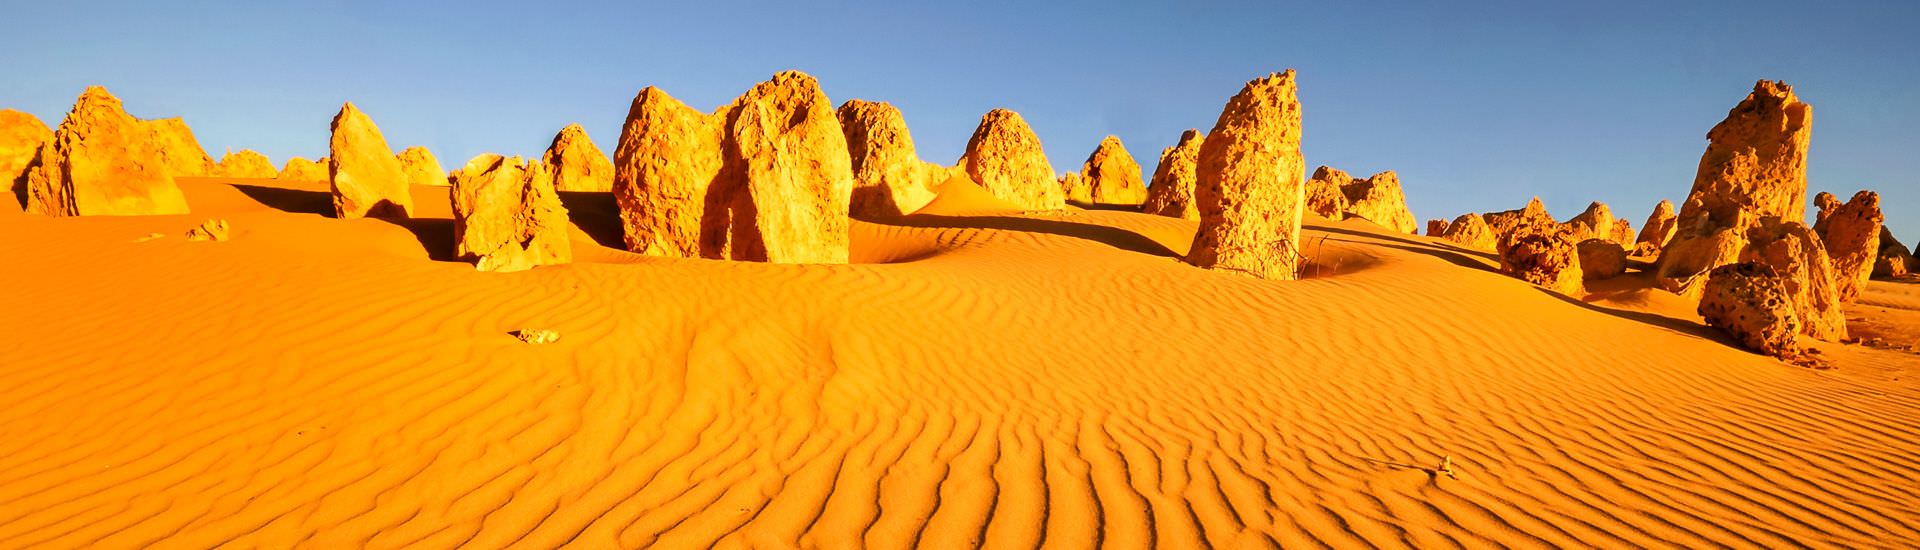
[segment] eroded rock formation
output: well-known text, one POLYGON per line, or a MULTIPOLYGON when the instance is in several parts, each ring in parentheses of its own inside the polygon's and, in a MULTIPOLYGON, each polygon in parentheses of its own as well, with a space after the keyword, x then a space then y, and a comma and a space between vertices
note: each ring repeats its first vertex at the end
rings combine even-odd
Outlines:
POLYGON ((1603 203, 1596 201, 1590 203, 1588 207, 1580 214, 1566 222, 1575 239, 1582 241, 1589 239, 1598 239, 1612 241, 1616 230, 1615 219, 1608 206, 1603 203))
POLYGON ((1604 239, 1593 238, 1579 242, 1577 246, 1580 269, 1585 280, 1602 280, 1622 275, 1626 267, 1626 251, 1616 242, 1604 239))
POLYGON ((1345 218, 1348 207, 1348 200, 1343 191, 1343 187, 1353 182, 1353 178, 1346 172, 1322 165, 1306 181, 1305 200, 1308 211, 1328 219, 1337 221, 1345 218))
POLYGON ((318 162, 299 157, 293 157, 288 160, 280 171, 277 179, 281 181, 296 182, 327 182, 329 178, 327 163, 329 159, 323 158, 318 162))
POLYGON ((1458 217, 1448 224, 1441 238, 1458 244, 1467 248, 1490 252, 1494 252, 1498 250, 1499 237, 1487 223, 1482 216, 1470 213, 1458 217))
POLYGON ((1185 131, 1176 144, 1163 150, 1153 175, 1142 211, 1151 214, 1193 220, 1199 220, 1198 209, 1194 202, 1195 188, 1197 181, 1197 160, 1204 137, 1195 128, 1185 131))
POLYGON ((1803 334, 1822 340, 1839 341, 1847 337, 1847 329, 1832 263, 1823 244, 1811 229, 1796 221, 1781 221, 1777 218, 1767 217, 1760 220, 1748 233, 1749 245, 1737 256, 1736 261, 1762 263, 1771 268, 1783 278, 1782 282, 1793 301, 1803 334))
POLYGON ((626 245, 629 251, 656 256, 700 258, 726 258, 725 196, 709 197, 709 190, 721 170, 721 116, 710 117, 687 106, 657 88, 648 86, 634 98, 615 153, 615 174, 614 195, 620 207, 626 245), (710 211, 717 218, 713 224, 702 224, 710 211), (703 225, 712 227, 712 231, 703 231, 703 225))
POLYGON ((1447 220, 1441 219, 1428 219, 1426 227, 1426 235, 1432 237, 1438 237, 1444 234, 1449 224, 1447 220))
POLYGON ((331 128, 329 178, 337 218, 385 217, 408 218, 413 208, 409 181, 399 161, 374 123, 367 115, 348 101, 333 120, 331 128))
POLYGON ((156 150, 170 175, 177 177, 203 177, 213 173, 214 163, 195 138, 190 128, 179 117, 144 121, 148 131, 149 139, 154 140, 156 150))
POLYGON ((912 213, 933 200, 936 186, 944 181, 945 169, 920 159, 908 128, 900 111, 888 103, 853 99, 843 103, 836 111, 849 150, 855 185, 851 200, 851 215, 858 218, 890 217, 912 213))
POLYGON ((1341 190, 1347 201, 1345 212, 1347 217, 1358 217, 1400 233, 1415 234, 1418 228, 1416 220, 1408 208, 1403 190, 1395 172, 1388 170, 1363 180, 1356 179, 1342 186, 1341 190))
POLYGON ((568 215, 553 186, 554 177, 544 163, 524 161, 519 157, 504 158, 498 155, 481 155, 462 168, 461 177, 453 182, 450 194, 454 217, 456 254, 463 260, 472 261, 479 271, 520 271, 538 266, 563 264, 571 261, 568 215))
POLYGON ((1801 353, 1796 339, 1802 328, 1782 276, 1766 265, 1750 262, 1743 262, 1718 267, 1710 271, 1697 310, 1708 325, 1721 329, 1750 350, 1784 359, 1792 359, 1801 353))
POLYGON ((413 146, 402 151, 397 155, 397 159, 409 185, 434 186, 446 186, 451 184, 449 176, 437 159, 428 149, 422 146, 413 146))
POLYGON ((1763 80, 1707 134, 1709 145, 1702 157, 1694 184, 1677 217, 1675 235, 1660 255, 1655 280, 1662 289, 1697 298, 1705 274, 1713 268, 1735 262, 1747 245, 1748 233, 1764 218, 1773 217, 1785 220, 1804 220, 1806 195, 1805 162, 1810 136, 1811 107, 1797 99, 1789 85, 1763 80))
POLYGON ((1518 229, 1544 223, 1549 224, 1555 223, 1537 196, 1530 199, 1527 205, 1521 209, 1481 214, 1483 220, 1493 232, 1495 243, 1503 242, 1518 229))
POLYGON ((1657 256, 1674 234, 1677 219, 1670 201, 1662 200, 1656 206, 1641 229, 1635 243, 1635 254, 1641 256, 1657 256))
POLYGON ((1893 236, 1888 228, 1882 225, 1879 240, 1880 246, 1871 276, 1882 278, 1898 278, 1920 270, 1920 262, 1912 255, 1910 250, 1893 236))
MULTIPOLYGON (((1836 274, 1835 281, 1839 299, 1846 304, 1857 300, 1863 286, 1871 277, 1881 246, 1880 240, 1884 219, 1880 206, 1879 194, 1871 191, 1864 190, 1857 192, 1847 203, 1822 205, 1823 214, 1814 228, 1826 248, 1836 274)), ((1822 193, 1830 201, 1831 195, 1822 193)))
POLYGON ((1038 138, 1020 115, 1010 110, 996 109, 985 114, 969 141, 958 164, 970 178, 994 196, 1029 210, 1058 210, 1065 206, 1065 197, 1038 138))
POLYGON ((1138 205, 1144 203, 1147 193, 1139 164, 1133 159, 1117 136, 1110 135, 1105 137, 1087 159, 1078 173, 1073 186, 1062 186, 1067 199, 1081 203, 1098 204, 1138 205))
MULTIPOLYGON (((24 196, 28 170, 33 163, 42 145, 52 139, 53 131, 31 114, 13 110, 0 110, 0 182, 13 195, 24 196)), ((15 200, 14 196, 6 200, 15 200)))
POLYGON ((184 196, 163 163, 147 125, 125 113, 121 101, 98 86, 87 88, 47 143, 40 147, 27 177, 27 212, 59 216, 100 215, 149 215, 184 214, 189 212, 184 196))
POLYGON ((265 179, 272 179, 278 177, 278 171, 272 166, 268 157, 255 151, 243 149, 237 152, 230 151, 222 157, 216 169, 218 176, 229 178, 265 179))
POLYGON ((1502 239, 1498 248, 1501 262, 1501 272, 1577 299, 1584 294, 1583 276, 1577 242, 1573 240, 1571 230, 1565 226, 1548 220, 1516 228, 1502 239))
POLYGON ((591 140, 580 124, 570 124, 560 131, 543 155, 542 161, 552 169, 555 188, 560 191, 585 191, 602 192, 611 191, 614 171, 612 163, 607 157, 591 140))
POLYGON ((1299 148, 1301 137, 1301 113, 1296 94, 1295 73, 1290 70, 1250 81, 1228 102, 1202 146, 1198 159, 1196 199, 1202 219, 1186 260, 1199 267, 1231 271, 1266 279, 1295 280, 1303 263, 1299 251, 1301 218, 1306 210, 1303 160, 1299 148))

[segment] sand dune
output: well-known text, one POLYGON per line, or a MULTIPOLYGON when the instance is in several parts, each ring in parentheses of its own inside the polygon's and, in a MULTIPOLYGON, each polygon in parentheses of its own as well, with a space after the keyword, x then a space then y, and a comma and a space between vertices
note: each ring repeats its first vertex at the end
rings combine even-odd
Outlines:
MULTIPOLYGON (((1194 222, 1115 211, 1022 212, 949 187, 922 214, 853 226, 853 265, 780 265, 642 257, 623 252, 605 194, 565 194, 577 225, 575 265, 486 274, 452 261, 446 188, 415 187, 421 220, 330 219, 325 184, 185 179, 192 216, 60 218, 1 216, 6 345, 0 348, 0 547, 259 546, 805 547, 1108 546, 1896 546, 1920 539, 1920 394, 1914 353, 1822 343, 1836 370, 1801 369, 1740 350, 1632 276, 1576 301, 1494 273, 1490 255, 1353 221, 1308 221, 1309 279, 1274 283, 1182 265, 1194 222), (211 216, 232 222, 232 242, 185 242, 180 233, 211 216), (519 328, 555 328, 561 341, 531 346, 508 335, 519 328), (1458 480, 1431 470, 1451 456, 1458 480)), ((1920 285, 1868 284, 1869 321, 1920 328, 1920 285)))

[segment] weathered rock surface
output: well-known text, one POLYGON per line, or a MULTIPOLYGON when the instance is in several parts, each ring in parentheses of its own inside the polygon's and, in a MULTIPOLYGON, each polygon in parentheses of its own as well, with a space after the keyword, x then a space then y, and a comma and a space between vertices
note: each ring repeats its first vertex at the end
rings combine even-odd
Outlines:
MULTIPOLYGON (((1702 157, 1693 187, 1680 210, 1674 237, 1660 255, 1655 280, 1660 287, 1684 296, 1697 297, 1705 274, 1714 268, 1737 261, 1748 240, 1747 232, 1768 216, 1790 221, 1804 219, 1806 194, 1805 163, 1810 136, 1811 107, 1799 101, 1787 84, 1763 80, 1756 83, 1753 92, 1729 112, 1728 117, 1708 132, 1709 145, 1702 157)), ((1810 326, 1819 321, 1802 318, 1810 326)))
POLYGON ((1750 262, 1743 262, 1718 267, 1710 271, 1697 310, 1708 325, 1721 329, 1748 349, 1778 358, 1791 359, 1801 354, 1796 336, 1801 332, 1800 323, 1783 279, 1776 271, 1766 265, 1750 262))
POLYGON ((1820 192, 1815 195, 1813 201, 1817 209, 1816 216, 1816 232, 1819 232, 1818 228, 1822 226, 1828 216, 1842 205, 1835 195, 1827 192, 1820 192))
POLYGON ((1426 227, 1426 235, 1432 237, 1438 237, 1444 234, 1449 224, 1447 220, 1441 219, 1428 219, 1426 227))
POLYGON ((230 228, 228 222, 223 219, 210 219, 205 221, 200 225, 187 231, 185 235, 189 242, 209 241, 216 242, 223 242, 230 239, 230 228))
POLYGON ((1201 219, 1186 261, 1200 267, 1233 271, 1265 279, 1296 280, 1303 263, 1299 253, 1301 220, 1306 208, 1303 158, 1300 153, 1301 114, 1296 92, 1295 73, 1290 70, 1249 81, 1238 94, 1229 100, 1201 148, 1198 159, 1196 197, 1201 219))
POLYGON ((1612 240, 1615 232, 1615 219, 1608 206, 1600 202, 1596 201, 1590 203, 1586 210, 1566 222, 1575 239, 1582 241, 1590 239, 1612 240))
POLYGON ((348 101, 333 120, 330 144, 330 183, 337 218, 384 217, 407 218, 413 209, 409 180, 400 163, 375 124, 367 115, 348 101))
POLYGON ((1441 238, 1471 249, 1493 252, 1498 250, 1499 237, 1487 223, 1482 216, 1470 213, 1458 217, 1446 226, 1445 232, 1440 235, 1441 238))
POLYGON ((1526 206, 1521 209, 1481 214, 1482 219, 1492 231, 1494 235, 1496 243, 1503 242, 1518 229, 1544 223, 1549 224, 1555 223, 1538 197, 1531 198, 1526 206))
POLYGON ((582 126, 576 123, 568 125, 559 132, 543 155, 542 161, 552 169, 556 189, 560 191, 585 191, 602 192, 611 191, 614 171, 612 163, 607 157, 591 140, 582 126))
POLYGON ((27 212, 59 216, 100 215, 157 215, 189 213, 185 198, 162 161, 148 126, 128 115, 119 100, 98 86, 87 88, 47 143, 40 147, 27 177, 27 212))
POLYGON ((1879 240, 1880 246, 1871 276, 1881 278, 1891 278, 1902 277, 1920 270, 1920 260, 1916 260, 1909 249, 1895 238, 1883 224, 1879 240))
POLYGON ((170 175, 177 177, 202 177, 213 173, 214 163, 198 142, 191 130, 180 117, 143 121, 147 127, 149 139, 153 140, 155 148, 170 175))
POLYGON ((1151 214, 1193 220, 1199 220, 1199 213, 1194 198, 1197 181, 1197 160, 1204 137, 1195 129, 1190 129, 1183 133, 1176 145, 1163 150, 1153 175, 1142 211, 1151 214))
POLYGON ((1737 256, 1736 261, 1763 263, 1782 276, 1782 282, 1791 297, 1803 334, 1822 340, 1839 341, 1847 337, 1847 329, 1831 260, 1823 244, 1814 232, 1797 221, 1780 221, 1777 217, 1762 218, 1748 233, 1749 245, 1737 256))
POLYGON ((1147 193, 1140 166, 1127 151, 1117 136, 1109 135, 1104 138, 1084 163, 1073 187, 1062 187, 1069 200, 1083 203, 1096 204, 1140 205, 1144 203, 1147 193))
POLYGON ((1516 228, 1502 239, 1498 248, 1503 273, 1572 297, 1584 295, 1583 276, 1577 242, 1572 239, 1572 231, 1565 226, 1549 220, 1516 228))
POLYGON ((1677 220, 1671 201, 1662 200, 1656 206, 1641 229, 1635 241, 1635 254, 1643 256, 1657 256, 1674 234, 1677 220))
POLYGON ((970 178, 994 196, 1029 210, 1057 210, 1065 207, 1065 197, 1038 138, 1020 115, 1010 110, 996 109, 985 114, 969 141, 959 164, 970 178))
POLYGON ((849 150, 855 185, 851 200, 851 215, 858 218, 892 217, 912 213, 933 200, 936 186, 944 181, 945 170, 920 159, 908 128, 900 111, 888 103, 853 99, 843 103, 836 111, 849 150))
POLYGON ((272 179, 278 177, 278 172, 272 165, 268 157, 258 152, 243 149, 237 152, 230 151, 223 156, 216 169, 218 176, 229 178, 272 179))
POLYGON ((848 234, 853 175, 845 136, 832 108, 812 77, 790 70, 760 84, 713 115, 703 115, 652 87, 642 90, 633 103, 616 152, 614 195, 621 208, 628 249, 653 255, 718 258, 781 263, 845 263, 848 258, 848 234))
POLYGON ((1363 180, 1355 179, 1342 186, 1341 190, 1347 201, 1345 211, 1346 217, 1358 217, 1400 233, 1415 234, 1418 228, 1416 220, 1408 208, 1403 190, 1395 172, 1388 170, 1363 180))
POLYGON ((299 157, 293 157, 288 160, 280 171, 277 179, 281 181, 296 182, 328 182, 329 176, 327 164, 329 159, 323 158, 318 162, 299 157))
POLYGON ((397 155, 397 159, 409 185, 434 186, 446 186, 451 184, 449 176, 437 159, 428 149, 422 146, 413 146, 402 151, 397 155))
POLYGON ((1337 221, 1345 218, 1348 207, 1348 200, 1343 190, 1345 186, 1353 182, 1353 178, 1346 172, 1322 165, 1306 181, 1305 199, 1308 211, 1328 219, 1337 221))
POLYGON ((36 117, 30 114, 13 110, 0 110, 0 181, 11 194, 25 196, 26 174, 38 154, 41 145, 51 140, 54 133, 36 117))
POLYGON ((1578 243, 1577 248, 1582 275, 1585 280, 1601 280, 1619 276, 1625 272, 1626 264, 1626 251, 1616 242, 1604 239, 1591 238, 1578 243))
MULTIPOLYGON (((1821 207, 1827 214, 1820 217, 1814 228, 1826 248, 1836 274, 1835 281, 1839 298, 1843 303, 1851 303, 1857 300, 1862 288, 1871 276, 1881 247, 1880 238, 1883 227, 1884 217, 1881 211, 1879 194, 1871 191, 1858 191, 1848 202, 1821 207)), ((1828 199, 1832 198, 1830 194, 1822 193, 1828 199)))
POLYGON ((463 260, 473 261, 479 271, 521 271, 538 266, 563 264, 571 261, 568 215, 553 186, 553 175, 543 163, 526 161, 518 157, 504 158, 498 155, 481 155, 461 169, 462 177, 453 182, 450 194, 454 217, 456 254, 463 260))

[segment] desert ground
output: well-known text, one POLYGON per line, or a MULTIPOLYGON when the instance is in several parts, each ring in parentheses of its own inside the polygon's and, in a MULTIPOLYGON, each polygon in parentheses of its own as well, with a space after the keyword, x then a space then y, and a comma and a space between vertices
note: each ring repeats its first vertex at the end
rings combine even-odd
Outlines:
POLYGON ((625 252, 615 201, 605 192, 565 192, 573 263, 491 274, 455 259, 448 187, 414 186, 412 219, 335 219, 326 181, 179 177, 190 215, 45 217, 0 207, 6 311, 0 326, 0 547, 951 547, 1592 546, 1893 547, 1920 541, 1920 283, 1874 280, 1846 312, 1857 343, 1807 342, 1831 369, 1802 367, 1744 350, 1638 267, 1572 298, 1499 273, 1495 255, 1354 220, 1305 217, 1303 281, 1267 281, 1183 264, 1196 222, 1104 208, 1024 212, 959 179, 914 214, 852 223, 847 265, 797 265, 649 256, 625 252), (227 242, 188 242, 183 233, 211 217, 232 223, 227 242), (531 346, 513 334, 531 328, 556 330, 559 341, 531 346))

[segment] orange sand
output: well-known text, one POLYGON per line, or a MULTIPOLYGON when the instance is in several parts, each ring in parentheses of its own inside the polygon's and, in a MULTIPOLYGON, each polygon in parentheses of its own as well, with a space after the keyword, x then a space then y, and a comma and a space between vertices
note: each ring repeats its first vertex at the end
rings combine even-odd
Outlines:
MULTIPOLYGON (((966 189, 950 189, 922 215, 854 226, 854 266, 796 266, 650 258, 618 251, 613 202, 604 194, 564 193, 576 219, 577 264, 499 275, 452 262, 446 188, 417 187, 420 221, 332 220, 325 185, 184 180, 193 216, 63 219, 3 214, 0 335, 0 547, 259 546, 806 546, 1264 546, 1713 545, 1879 547, 1920 541, 1920 355, 1861 346, 1819 345, 1836 370, 1797 368, 1733 348, 1678 302, 1634 277, 1597 285, 1591 302, 1575 301, 1491 272, 1491 258, 1422 237, 1391 235, 1364 222, 1309 221, 1310 280, 1273 283, 1183 266, 1192 222, 1110 210, 1021 215, 966 189), (186 242, 181 233, 211 216, 232 222, 232 242, 186 242), (507 334, 520 327, 557 329, 557 344, 526 345, 507 334), (1428 471, 1450 455, 1459 480, 1428 471)), ((1920 285, 1874 282, 1861 309, 1897 340, 1920 333, 1920 285)))

